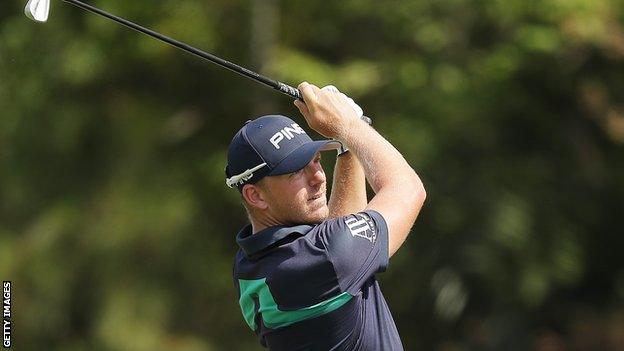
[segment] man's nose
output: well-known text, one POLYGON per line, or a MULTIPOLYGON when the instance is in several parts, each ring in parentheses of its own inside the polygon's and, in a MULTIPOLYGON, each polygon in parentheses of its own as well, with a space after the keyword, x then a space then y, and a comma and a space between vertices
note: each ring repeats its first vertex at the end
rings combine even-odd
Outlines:
POLYGON ((324 171, 320 163, 316 163, 313 161, 306 166, 306 174, 307 172, 309 178, 309 182, 313 185, 324 182, 326 179, 324 171))

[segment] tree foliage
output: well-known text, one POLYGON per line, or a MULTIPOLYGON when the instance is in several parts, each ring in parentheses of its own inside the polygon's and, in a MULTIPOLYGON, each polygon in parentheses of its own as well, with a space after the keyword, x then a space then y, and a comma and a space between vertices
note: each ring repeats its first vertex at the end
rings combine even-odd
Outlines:
MULTIPOLYGON (((574 0, 298 1, 98 0, 95 5, 233 61, 294 85, 304 80, 320 85, 333 84, 353 97, 375 121, 375 127, 399 149, 423 178, 429 198, 409 238, 380 279, 406 349, 464 350, 587 349, 613 349, 624 344, 624 241, 620 231, 624 200, 624 4, 615 0, 574 0)), ((225 151, 231 138, 244 121, 264 113, 282 113, 303 121, 287 98, 194 57, 55 0, 48 24, 35 24, 22 16, 23 1, 9 0, 0 6, 0 276, 14 282, 15 343, 20 350, 180 350, 258 349, 257 341, 242 320, 231 278, 236 231, 247 222, 237 194, 224 186, 225 151)))

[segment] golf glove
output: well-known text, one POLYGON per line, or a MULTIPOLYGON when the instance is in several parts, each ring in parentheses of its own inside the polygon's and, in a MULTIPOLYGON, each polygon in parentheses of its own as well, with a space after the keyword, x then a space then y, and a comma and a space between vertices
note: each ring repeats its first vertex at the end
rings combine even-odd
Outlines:
MULTIPOLYGON (((364 119, 363 115, 364 116, 362 108, 354 102, 354 100, 339 91, 335 86, 331 85, 327 85, 320 90, 323 90, 333 92, 341 95, 346 98, 349 104, 354 110, 359 118, 369 123, 370 119, 364 119)), ((338 152, 338 156, 343 155, 350 150, 341 142, 341 146, 338 152)))
POLYGON ((335 86, 331 85, 327 85, 320 90, 323 90, 332 92, 337 93, 346 98, 349 104, 355 111, 358 117, 361 119, 363 118, 363 111, 361 107, 355 103, 353 99, 340 92, 335 86))

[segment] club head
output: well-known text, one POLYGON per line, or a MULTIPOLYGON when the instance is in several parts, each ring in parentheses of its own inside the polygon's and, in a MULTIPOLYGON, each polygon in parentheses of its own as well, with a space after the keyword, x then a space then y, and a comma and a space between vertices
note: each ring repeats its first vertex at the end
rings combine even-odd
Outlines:
POLYGON ((48 18, 50 4, 50 0, 29 0, 26 6, 24 11, 27 17, 35 21, 40 22, 46 22, 48 18))

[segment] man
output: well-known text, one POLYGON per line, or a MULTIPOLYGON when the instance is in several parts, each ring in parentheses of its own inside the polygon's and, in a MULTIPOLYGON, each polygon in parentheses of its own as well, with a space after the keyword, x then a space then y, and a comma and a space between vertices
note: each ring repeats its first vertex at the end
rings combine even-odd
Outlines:
POLYGON ((244 319, 248 325, 259 337, 262 345, 272 350, 403 350, 396 327, 374 274, 385 270, 389 259, 404 242, 427 196, 420 179, 398 151, 361 118, 361 109, 333 87, 320 88, 304 82, 298 86, 304 101, 294 102, 312 129, 333 140, 312 141, 301 127, 288 118, 281 116, 265 116, 246 123, 234 137, 228 149, 227 184, 238 188, 251 223, 238 233, 237 241, 241 249, 237 254, 234 266, 234 282, 239 294, 239 302, 244 319), (320 151, 341 148, 340 143, 346 147, 337 158, 330 200, 326 201, 326 177, 320 162, 320 151), (367 179, 376 195, 367 203, 365 183, 367 179))

